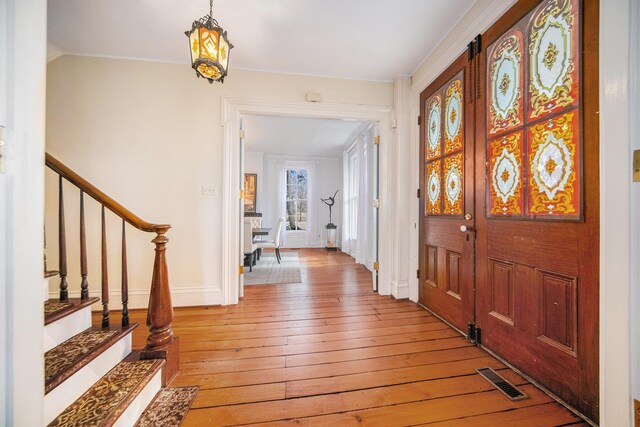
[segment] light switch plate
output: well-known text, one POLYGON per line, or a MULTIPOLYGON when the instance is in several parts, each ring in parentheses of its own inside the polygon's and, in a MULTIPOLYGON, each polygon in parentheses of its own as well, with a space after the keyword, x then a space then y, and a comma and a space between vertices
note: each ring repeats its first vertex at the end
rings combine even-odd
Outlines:
POLYGON ((217 191, 215 187, 206 186, 202 186, 202 189, 201 194, 204 195, 211 196, 216 195, 217 191))
POLYGON ((636 182, 640 182, 640 150, 634 150, 633 157, 633 181, 636 182))

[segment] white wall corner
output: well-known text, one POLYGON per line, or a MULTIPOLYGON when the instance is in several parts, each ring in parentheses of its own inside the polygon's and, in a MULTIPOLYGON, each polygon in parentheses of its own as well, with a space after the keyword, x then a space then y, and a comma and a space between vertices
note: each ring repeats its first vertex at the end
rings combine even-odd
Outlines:
POLYGON ((0 2, 0 83, 2 87, 0 100, 1 124, 6 125, 5 142, 6 163, 0 186, 2 197, 0 220, 5 220, 0 229, 3 233, 0 254, 3 255, 0 284, 2 288, 3 340, 0 350, 3 354, 0 360, 3 364, 0 397, 2 399, 0 425, 31 426, 42 425, 44 413, 44 346, 43 342, 44 326, 41 286, 43 269, 44 185, 44 161, 46 85, 46 40, 47 2, 43 0, 9 0, 0 2))
MULTIPOLYGON (((409 225, 410 214, 409 210, 411 193, 416 190, 410 186, 410 175, 407 171, 411 170, 410 142, 410 91, 411 79, 407 77, 400 77, 394 83, 394 108, 396 127, 393 137, 394 145, 393 167, 395 172, 394 191, 395 201, 393 223, 394 235, 393 248, 394 252, 393 261, 392 294, 396 296, 394 289, 397 283, 408 283, 410 259, 405 255, 409 253, 409 225)), ((401 298, 408 298, 408 292, 402 291, 407 294, 401 298)))
POLYGON ((57 46, 50 42, 47 42, 47 63, 51 62, 64 54, 61 49, 57 47, 57 46))
MULTIPOLYGON (((631 250, 630 254, 631 274, 631 295, 629 308, 631 315, 631 362, 632 398, 640 400, 640 312, 636 308, 640 306, 640 263, 633 261, 640 259, 640 221, 636 220, 640 217, 640 183, 633 183, 631 189, 631 218, 637 218, 631 222, 631 250)), ((632 1, 630 40, 629 50, 630 54, 630 81, 629 90, 631 104, 629 118, 640 118, 640 5, 639 1, 632 1)), ((631 151, 640 149, 640 121, 634 119, 630 124, 630 145, 631 151)))
POLYGON ((630 32, 630 0, 610 0, 600 2, 599 86, 600 106, 600 327, 599 335, 600 345, 600 423, 604 426, 631 426, 632 412, 630 359, 631 355, 630 341, 631 337, 630 307, 631 235, 630 199, 631 189, 630 125, 629 118, 630 97, 629 86, 629 47, 632 36, 630 32))
POLYGON ((404 281, 392 280, 392 296, 397 299, 405 299, 409 298, 409 285, 408 281, 404 281))

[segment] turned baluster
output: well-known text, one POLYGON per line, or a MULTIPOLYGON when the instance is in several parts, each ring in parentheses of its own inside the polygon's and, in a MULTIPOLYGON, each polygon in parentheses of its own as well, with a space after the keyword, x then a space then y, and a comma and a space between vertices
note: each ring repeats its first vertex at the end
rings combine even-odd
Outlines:
POLYGON ((66 242, 65 221, 64 208, 63 185, 63 179, 61 175, 59 178, 59 231, 58 235, 59 249, 59 270, 61 281, 59 286, 60 290, 60 296, 59 294, 60 301, 68 301, 67 265, 66 248, 66 242))
POLYGON ((88 273, 87 262, 86 236, 85 225, 84 198, 84 191, 80 190, 80 250, 81 284, 81 299, 85 300, 89 298, 88 283, 87 277, 88 273))
POLYGON ((122 274, 121 287, 122 309, 122 321, 121 323, 122 327, 129 327, 128 299, 128 281, 127 266, 126 243, 126 223, 123 218, 122 225, 122 274))
POLYGON ((170 226, 158 226, 156 229, 157 236, 152 241, 155 245, 155 256, 150 296, 147 319, 147 324, 151 334, 147 337, 146 351, 157 351, 167 349, 174 339, 173 333, 171 327, 173 319, 173 309, 168 279, 168 274, 165 253, 168 240, 165 234, 168 230, 170 226))
POLYGON ((103 305, 102 314, 102 327, 107 329, 110 325, 109 320, 109 311, 108 306, 109 300, 108 277, 107 254, 106 229, 105 216, 105 208, 103 204, 102 209, 102 252, 101 256, 102 260, 102 307, 103 305))

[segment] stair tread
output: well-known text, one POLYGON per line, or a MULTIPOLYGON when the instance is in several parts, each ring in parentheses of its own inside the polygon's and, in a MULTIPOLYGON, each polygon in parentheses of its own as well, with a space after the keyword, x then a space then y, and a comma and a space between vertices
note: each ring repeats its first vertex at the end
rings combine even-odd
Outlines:
POLYGON ((99 301, 98 297, 93 297, 84 300, 77 298, 69 298, 68 301, 61 301, 58 299, 50 299, 44 302, 45 325, 47 325, 78 311, 99 301))
POLYGON ((179 387, 165 388, 159 391, 154 399, 145 410, 134 427, 153 427, 157 426, 170 427, 177 427, 181 425, 197 394, 199 386, 188 386, 186 387, 179 387))
POLYGON ((73 403, 62 412, 49 426, 81 427, 92 426, 110 426, 116 421, 164 364, 164 360, 142 360, 133 362, 123 361, 119 363, 73 403))
POLYGON ((124 336, 129 333, 139 325, 135 323, 125 328, 118 327, 114 327, 103 329, 99 327, 91 327, 65 341, 59 345, 45 353, 45 393, 48 393, 98 356, 124 336))

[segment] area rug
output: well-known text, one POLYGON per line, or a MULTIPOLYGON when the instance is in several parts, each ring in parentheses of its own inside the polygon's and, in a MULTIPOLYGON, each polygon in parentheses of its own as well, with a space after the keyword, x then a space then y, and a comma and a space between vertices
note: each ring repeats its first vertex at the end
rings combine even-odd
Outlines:
POLYGON ((248 266, 244 270, 244 281, 245 285, 273 284, 300 283, 301 279, 299 260, 297 252, 281 252, 281 262, 279 265, 274 252, 263 253, 250 272, 248 266))
POLYGON ((153 402, 147 408, 134 427, 179 427, 184 419, 192 403, 195 398, 199 388, 198 386, 190 386, 188 387, 164 388, 157 395, 153 402))

